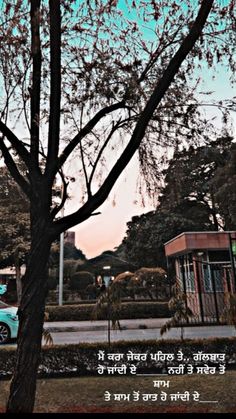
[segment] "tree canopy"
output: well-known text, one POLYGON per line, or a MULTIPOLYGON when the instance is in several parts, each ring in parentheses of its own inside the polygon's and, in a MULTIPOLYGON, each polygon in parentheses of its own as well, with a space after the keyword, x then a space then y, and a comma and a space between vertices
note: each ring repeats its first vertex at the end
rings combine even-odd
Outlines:
POLYGON ((1 180, 0 185, 0 212, 1 224, 0 247, 0 266, 3 268, 9 266, 15 267, 17 294, 17 298, 20 302, 22 289, 21 282, 21 265, 26 262, 26 257, 30 247, 30 228, 29 205, 29 201, 21 190, 19 186, 10 175, 6 167, 0 167, 0 176, 1 180))
POLYGON ((140 267, 144 266, 149 267, 161 267, 166 268, 166 259, 164 251, 164 243, 176 236, 184 231, 191 231, 212 230, 213 226, 209 219, 209 215, 204 206, 194 202, 192 202, 181 208, 174 208, 170 211, 162 210, 153 211, 142 215, 132 217, 131 221, 127 223, 127 229, 126 234, 121 244, 117 250, 118 256, 121 251, 126 258, 140 267))
MULTIPOLYGON (((209 215, 214 225, 215 230, 224 228, 225 223, 222 205, 220 210, 218 202, 217 193, 219 186, 219 179, 220 173, 224 172, 230 161, 235 143, 232 143, 233 137, 229 136, 222 136, 211 142, 206 145, 181 150, 183 151, 176 150, 173 157, 169 163, 168 169, 163 173, 164 177, 165 185, 161 190, 159 199, 160 203, 160 208, 168 210, 175 208, 183 208, 192 201, 202 204, 209 215)), ((229 204, 225 201, 225 205, 229 204)))
POLYGON ((0 174, 1 179, 0 188, 0 210, 1 224, 0 247, 0 262, 2 262, 17 251, 23 258, 29 249, 30 235, 29 201, 28 201, 16 182, 12 178, 8 171, 5 167, 0 167, 0 174))
POLYGON ((181 233, 187 231, 199 231, 225 229, 235 229, 235 193, 233 184, 235 169, 233 163, 234 159, 235 145, 232 137, 221 137, 207 145, 180 151, 176 151, 164 174, 165 185, 162 189, 159 204, 156 210, 142 215, 133 217, 127 224, 126 235, 118 248, 117 252, 140 266, 159 266, 166 267, 166 260, 164 252, 164 243, 181 233))
MULTIPOLYGON (((69 242, 65 241, 64 246, 64 259, 74 260, 75 261, 79 260, 84 261, 86 260, 86 256, 84 255, 83 251, 77 248, 76 246, 69 242)), ((56 243, 52 246, 51 253, 51 265, 58 265, 59 261, 59 252, 60 248, 58 243, 56 243)))
MULTIPOLYGON (((72 0, 60 2, 60 10, 51 2, 51 10, 45 1, 20 2, 14 0, 1 3, 1 16, 0 26, 1 52, 0 69, 3 87, 1 98, 1 129, 4 140, 1 150, 9 165, 11 160, 6 148, 9 141, 12 148, 29 167, 30 181, 17 177, 27 196, 34 177, 34 184, 39 183, 43 172, 53 181, 58 171, 68 171, 71 152, 76 152, 77 179, 79 179, 80 200, 84 202, 93 195, 95 201, 109 189, 127 162, 123 155, 111 173, 112 165, 115 161, 118 144, 121 152, 129 153, 130 159, 135 150, 127 147, 127 138, 142 137, 134 148, 138 150, 142 171, 147 180, 154 177, 151 167, 156 167, 156 161, 166 148, 176 143, 207 141, 210 127, 200 113, 199 102, 195 94, 198 88, 200 70, 217 67, 222 64, 234 69, 235 63, 233 36, 234 1, 225 1, 224 7, 217 1, 203 5, 196 26, 192 27, 196 14, 197 3, 162 0, 158 2, 147 0, 144 8, 143 1, 124 2, 95 0, 91 1, 72 0), (154 89, 152 108, 143 127, 139 126, 132 137, 132 132, 154 89), (165 95, 161 93, 159 84, 163 77, 163 70, 167 67, 171 57, 175 57, 168 68, 168 77, 172 78, 171 85, 164 87, 165 95), (211 7, 211 14, 199 36, 198 42, 190 45, 198 25, 211 7), (34 127, 35 146, 33 159, 29 159, 30 135, 34 127), (40 152, 45 158, 45 166, 40 171, 36 168, 40 152), (178 48, 191 28, 192 32, 185 45, 177 55, 178 48), (99 195, 95 195, 99 185, 103 185, 99 195), (160 105, 157 92, 163 96, 160 105), (16 129, 24 134, 16 136, 16 129), (110 176, 104 184, 106 176, 110 171, 110 176), (59 137, 58 122, 61 118, 59 137), (178 65, 178 60, 182 60, 182 66, 178 65), (110 161, 104 165, 105 157, 110 161), (198 65, 198 72, 192 71, 198 65), (179 71, 173 70, 177 64, 179 71), (52 71, 55 77, 49 78, 52 71), (50 18, 54 23, 49 26, 50 18), (50 106, 53 110, 50 117, 50 106), (175 77, 170 74, 174 71, 175 77)), ((87 212, 87 206, 66 218, 67 227, 71 227, 82 218, 90 216, 101 202, 95 202, 87 212)), ((66 228, 63 220, 55 222, 55 229, 61 231, 66 228)), ((227 109, 221 101, 218 106, 225 110, 234 107, 233 103, 229 102, 227 109)), ((63 201, 67 198, 67 182, 65 178, 63 201)), ((11 172, 16 177, 17 167, 11 165, 11 172)), ((54 209, 53 216, 59 210, 54 209)))
POLYGON ((219 208, 219 211, 224 221, 224 226, 225 230, 236 230, 236 193, 235 189, 236 173, 236 145, 234 141, 231 147, 229 157, 226 161, 224 166, 220 166, 216 171, 216 175, 213 180, 213 185, 215 193, 215 198, 219 208))

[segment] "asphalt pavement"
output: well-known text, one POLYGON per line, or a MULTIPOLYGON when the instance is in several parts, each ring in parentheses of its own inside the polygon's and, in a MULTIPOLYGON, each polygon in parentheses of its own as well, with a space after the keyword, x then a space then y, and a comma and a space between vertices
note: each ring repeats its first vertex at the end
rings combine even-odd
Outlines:
MULTIPOLYGON (((85 342, 91 343, 94 342, 108 342, 108 323, 106 320, 94 321, 88 320, 90 321, 71 321, 45 322, 44 327, 49 330, 52 336, 54 344, 62 345, 67 344, 75 344, 85 342)), ((121 330, 111 330, 111 341, 127 340, 130 341, 134 340, 163 339, 180 339, 181 335, 181 329, 176 327, 171 328, 169 331, 162 336, 160 334, 160 328, 168 319, 136 319, 120 320, 121 330)), ((196 326, 191 325, 191 326, 184 327, 184 339, 199 339, 219 337, 236 337, 236 330, 233 326, 225 325, 218 325, 196 326)), ((12 346, 16 346, 15 342, 5 345, 0 345, 0 347, 12 346)))
MULTIPOLYGON (((63 344, 87 342, 102 342, 107 341, 107 336, 108 322, 104 320, 96 321, 46 322, 44 326, 50 331, 53 338, 54 344, 63 344)), ((111 330, 111 341, 126 340, 170 339, 180 338, 181 334, 181 329, 176 327, 173 328, 162 336, 160 334, 160 328, 168 319, 132 319, 128 320, 120 320, 121 330, 111 330)), ((223 325, 210 325, 206 326, 190 326, 184 327, 184 337, 190 339, 194 339, 216 337, 232 337, 236 336, 236 331, 233 326, 223 325)))
MULTIPOLYGON (((153 329, 129 329, 118 331, 120 330, 111 330, 111 342, 122 340, 130 341, 135 340, 147 340, 152 339, 156 340, 165 339, 180 339, 181 333, 180 328, 173 328, 164 335, 160 336, 160 329, 151 328, 153 329)), ((91 343, 94 342, 108 342, 108 335, 107 330, 82 330, 75 332, 51 332, 54 344, 64 345, 65 344, 75 344, 85 342, 91 343)), ((201 327, 198 326, 194 327, 186 327, 184 330, 184 339, 195 339, 219 337, 231 337, 235 336, 235 328, 228 326, 215 326, 201 327)))
MULTIPOLYGON (((97 320, 93 321, 89 320, 87 321, 67 321, 45 322, 43 326, 51 332, 67 332, 88 331, 92 331, 107 330, 108 322, 107 320, 97 320)), ((120 323, 122 330, 131 329, 151 329, 160 328, 164 324, 165 324, 168 318, 160 318, 156 319, 150 318, 148 319, 125 319, 120 321, 120 323)))

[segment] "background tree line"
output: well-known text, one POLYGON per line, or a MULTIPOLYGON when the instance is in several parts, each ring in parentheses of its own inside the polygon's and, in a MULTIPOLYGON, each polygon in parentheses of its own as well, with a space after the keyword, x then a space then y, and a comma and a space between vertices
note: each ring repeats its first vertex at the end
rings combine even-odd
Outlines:
POLYGON ((164 252, 164 243, 181 233, 187 231, 236 230, 236 196, 235 185, 236 167, 235 163, 236 149, 236 144, 231 136, 222 136, 206 145, 180 150, 176 149, 167 169, 163 173, 165 186, 161 188, 158 206, 155 211, 133 217, 127 225, 126 235, 117 250, 117 254, 127 258, 134 263, 144 266, 157 266, 166 267, 166 260, 164 252))

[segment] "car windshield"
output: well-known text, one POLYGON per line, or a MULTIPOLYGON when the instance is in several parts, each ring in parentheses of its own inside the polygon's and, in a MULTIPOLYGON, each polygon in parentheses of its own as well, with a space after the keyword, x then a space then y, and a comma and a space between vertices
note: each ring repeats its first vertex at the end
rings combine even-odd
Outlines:
POLYGON ((3 309, 9 307, 9 305, 0 300, 0 309, 3 309))

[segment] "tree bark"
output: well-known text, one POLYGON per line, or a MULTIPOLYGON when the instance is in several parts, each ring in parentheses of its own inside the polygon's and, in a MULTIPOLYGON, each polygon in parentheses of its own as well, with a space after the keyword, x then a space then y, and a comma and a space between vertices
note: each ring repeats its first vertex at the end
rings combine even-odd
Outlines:
POLYGON ((51 244, 45 232, 38 230, 32 241, 31 250, 23 282, 22 297, 20 306, 18 310, 19 320, 19 331, 17 341, 17 359, 14 373, 10 388, 10 394, 7 406, 7 413, 30 413, 33 411, 35 398, 37 373, 40 357, 45 307, 45 301, 47 290, 47 267, 49 256, 50 246, 51 244))

